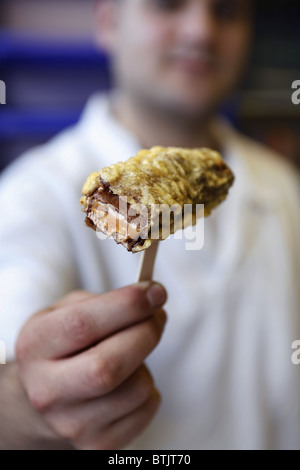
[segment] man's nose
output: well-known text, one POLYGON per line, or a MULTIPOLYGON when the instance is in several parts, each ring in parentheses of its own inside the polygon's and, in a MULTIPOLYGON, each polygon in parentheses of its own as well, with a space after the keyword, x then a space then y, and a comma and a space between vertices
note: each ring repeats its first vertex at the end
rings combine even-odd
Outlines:
POLYGON ((187 42, 203 44, 209 44, 214 41, 217 33, 217 28, 218 26, 213 14, 212 10, 207 2, 197 1, 190 3, 182 12, 178 19, 177 32, 181 39, 185 40, 187 42))

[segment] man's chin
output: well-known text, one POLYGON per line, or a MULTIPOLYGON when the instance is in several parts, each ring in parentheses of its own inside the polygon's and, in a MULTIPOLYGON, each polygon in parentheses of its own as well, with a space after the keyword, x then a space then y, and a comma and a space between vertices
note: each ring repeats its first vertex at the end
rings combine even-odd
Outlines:
POLYGON ((177 94, 177 96, 167 99, 166 98, 158 101, 157 106, 159 106, 161 110, 169 114, 175 118, 179 118, 187 120, 201 120, 209 118, 214 112, 217 108, 218 104, 214 100, 208 101, 207 99, 199 100, 182 97, 180 98, 177 94))

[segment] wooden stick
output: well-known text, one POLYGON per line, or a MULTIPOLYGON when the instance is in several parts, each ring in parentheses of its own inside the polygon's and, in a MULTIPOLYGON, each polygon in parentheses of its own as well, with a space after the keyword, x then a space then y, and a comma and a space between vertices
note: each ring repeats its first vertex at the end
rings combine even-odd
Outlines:
POLYGON ((137 282, 150 281, 152 280, 153 271, 154 267, 155 260, 158 247, 159 240, 154 240, 149 248, 144 251, 142 255, 139 271, 137 282))

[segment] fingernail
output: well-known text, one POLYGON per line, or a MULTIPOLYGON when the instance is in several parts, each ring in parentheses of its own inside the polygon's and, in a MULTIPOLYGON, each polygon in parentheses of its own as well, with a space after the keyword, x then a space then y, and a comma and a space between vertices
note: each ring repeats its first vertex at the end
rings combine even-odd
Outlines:
POLYGON ((157 283, 152 283, 148 289, 146 294, 149 301, 152 307, 155 308, 160 307, 166 302, 167 296, 166 292, 163 286, 157 283))

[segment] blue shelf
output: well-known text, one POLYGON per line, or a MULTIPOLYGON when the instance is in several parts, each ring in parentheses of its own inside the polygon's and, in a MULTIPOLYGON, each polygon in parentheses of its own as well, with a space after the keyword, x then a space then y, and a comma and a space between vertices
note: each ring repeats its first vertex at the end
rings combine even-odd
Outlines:
POLYGON ((97 89, 108 89, 110 82, 108 57, 99 51, 93 43, 88 41, 53 40, 35 35, 16 34, 5 30, 0 30, 0 47, 1 79, 7 80, 7 105, 0 107, 0 142, 9 144, 14 141, 20 142, 50 136, 77 122, 84 104, 89 94, 97 89), (70 76, 74 78, 69 88, 65 85, 70 76), (37 90, 37 98, 32 102, 28 96, 36 96, 35 89, 37 90), (50 103, 47 94, 54 98, 50 103))
POLYGON ((19 64, 24 63, 28 64, 35 63, 48 65, 52 63, 66 65, 76 64, 97 65, 104 67, 108 67, 108 59, 106 55, 97 49, 97 48, 92 42, 84 41, 63 41, 59 42, 41 38, 40 36, 31 36, 16 34, 0 30, 0 62, 3 67, 16 62, 19 64))
POLYGON ((66 127, 75 124, 78 120, 81 114, 81 110, 64 111, 60 110, 46 111, 43 112, 34 110, 16 111, 5 110, 0 112, 0 140, 10 140, 16 138, 27 138, 38 137, 42 135, 49 136, 54 134, 66 127))

